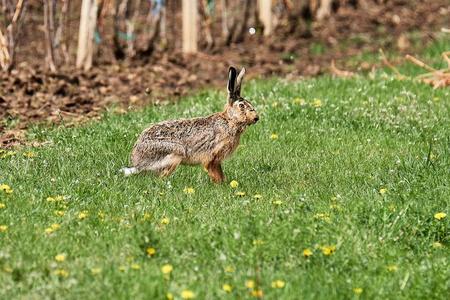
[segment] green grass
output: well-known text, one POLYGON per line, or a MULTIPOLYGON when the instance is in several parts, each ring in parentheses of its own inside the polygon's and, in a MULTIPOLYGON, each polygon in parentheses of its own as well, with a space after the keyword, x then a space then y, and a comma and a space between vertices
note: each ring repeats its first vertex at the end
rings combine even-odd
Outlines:
POLYGON ((449 216, 439 221, 433 217, 438 212, 450 213, 450 93, 448 89, 434 90, 430 87, 413 81, 399 81, 389 78, 343 80, 322 77, 298 82, 287 82, 279 80, 253 81, 244 86, 244 93, 255 105, 261 116, 260 122, 246 131, 234 156, 224 164, 227 184, 213 185, 201 167, 180 167, 170 178, 160 179, 148 174, 124 178, 117 171, 127 165, 130 150, 138 134, 150 123, 171 118, 202 116, 221 109, 226 95, 215 91, 205 91, 172 105, 152 107, 124 115, 106 114, 102 121, 75 128, 36 128, 30 131, 30 138, 51 143, 38 148, 18 150, 18 154, 0 159, 0 184, 7 184, 15 191, 8 195, 0 190, 0 202, 7 206, 0 210, 0 225, 8 225, 7 231, 0 232, 0 299, 164 299, 169 291, 179 300, 182 289, 190 289, 198 299, 251 299, 245 280, 254 280, 266 299, 443 299, 450 289, 449 246, 449 216), (160 269, 165 263, 174 266, 170 278, 164 278, 160 269), (336 246, 335 252, 328 256, 322 254, 321 246, 336 246), (270 287, 273 280, 284 280, 284 288, 277 289, 270 287), (48 202, 47 197, 63 195, 67 198, 59 202, 48 202), (44 232, 53 224, 60 224, 60 228, 50 234, 44 232), (221 288, 226 283, 233 287, 232 294, 226 294, 221 288), (155 257, 147 257, 146 250, 150 246, 156 249, 155 257), (314 253, 310 258, 302 257, 306 247, 314 253), (37 155, 29 159, 21 154, 31 150, 37 155), (54 257, 65 253, 66 260, 58 263, 54 257), (184 194, 185 187, 194 187, 195 194, 184 194), (228 183, 237 179, 239 187, 233 190, 228 183), (58 269, 68 272, 67 277, 56 274, 58 269), (162 218, 169 218, 170 224, 161 225, 162 218), (244 197, 235 196, 236 191, 246 192, 244 197), (65 211, 64 217, 55 215, 57 210, 65 211), (363 290, 359 296, 353 292, 356 287, 363 290), (85 211, 88 217, 80 219, 80 213, 85 211), (102 272, 92 275, 92 268, 102 272))

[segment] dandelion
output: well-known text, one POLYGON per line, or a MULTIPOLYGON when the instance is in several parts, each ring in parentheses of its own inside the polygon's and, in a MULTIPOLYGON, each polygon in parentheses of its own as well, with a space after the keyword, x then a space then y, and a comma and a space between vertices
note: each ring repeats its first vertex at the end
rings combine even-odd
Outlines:
POLYGON ((131 264, 131 269, 135 270, 139 270, 141 268, 139 264, 135 263, 131 264))
POLYGON ((308 248, 307 248, 303 250, 303 255, 306 259, 307 258, 313 255, 313 252, 308 248))
POLYGON ((91 268, 91 271, 90 269, 92 275, 97 275, 101 273, 102 271, 102 269, 97 267, 93 268, 91 268))
POLYGON ((389 265, 385 268, 390 272, 396 272, 398 270, 398 266, 396 265, 389 265))
POLYGON ((78 218, 79 220, 83 220, 87 218, 88 216, 88 212, 89 211, 85 210, 83 211, 78 214, 78 218))
POLYGON ((325 213, 317 213, 319 214, 315 214, 314 217, 316 219, 320 219, 326 222, 330 223, 331 221, 329 214, 325 213))
POLYGON ((45 229, 45 233, 50 234, 58 230, 59 228, 60 230, 60 225, 56 223, 53 224, 49 226, 51 227, 49 227, 45 229))
POLYGON ((286 283, 282 280, 275 280, 274 282, 273 280, 271 284, 272 288, 277 288, 279 289, 284 288, 285 284, 286 283))
POLYGON ((379 190, 379 194, 382 195, 386 194, 387 193, 387 189, 386 188, 382 188, 379 190))
POLYGON ((170 219, 167 217, 163 217, 160 222, 162 223, 160 224, 167 225, 170 223, 170 219))
POLYGON ((233 179, 230 183, 230 187, 233 188, 237 188, 239 185, 238 181, 234 180, 233 179))
POLYGON ((335 252, 336 248, 335 246, 323 246, 321 249, 323 254, 326 256, 330 256, 331 255, 335 252))
POLYGON ((235 195, 241 197, 245 196, 247 194, 245 192, 239 191, 240 192, 236 192, 235 195))
POLYGON ((260 239, 257 239, 253 241, 253 245, 255 246, 259 246, 264 244, 264 241, 260 239))
POLYGON ((65 211, 61 210, 58 210, 54 211, 54 214, 57 216, 61 217, 65 215, 65 211))
POLYGON ((0 225, 0 233, 3 233, 7 231, 8 230, 8 226, 6 225, 0 225))
POLYGON ((126 267, 122 265, 123 266, 119 266, 119 271, 121 272, 125 272, 126 271, 126 267))
POLYGON ((279 138, 278 134, 274 133, 273 132, 270 136, 270 139, 273 140, 277 140, 279 138))
POLYGON ((183 191, 184 191, 185 194, 193 194, 195 193, 195 189, 192 187, 185 187, 183 191))
POLYGON ((24 157, 29 158, 33 158, 37 156, 36 153, 35 153, 31 151, 27 151, 29 152, 24 152, 23 155, 24 157))
POLYGON ((230 266, 226 266, 225 268, 225 272, 228 273, 234 273, 235 271, 234 267, 230 266))
POLYGON ((6 204, 2 203, 0 203, 0 209, 2 209, 6 208, 6 204))
POLYGON ((278 102, 274 102, 271 104, 272 108, 274 108, 276 107, 280 104, 278 102))
POLYGON ((222 290, 228 293, 231 293, 232 291, 232 286, 228 284, 223 284, 222 286, 222 290))
POLYGON ((66 199, 66 197, 61 195, 57 195, 59 196, 49 197, 46 198, 47 202, 60 202, 66 199))
POLYGON ((66 258, 66 255, 64 254, 59 254, 55 256, 55 260, 58 262, 64 262, 66 258))
POLYGON ((173 294, 169 292, 166 294, 166 296, 167 300, 173 300, 174 298, 173 294))
POLYGON ((353 287, 353 291, 356 295, 360 295, 363 291, 363 289, 358 287, 354 288, 353 287))
POLYGON ((312 105, 312 106, 316 108, 320 108, 322 106, 322 102, 321 100, 316 98, 316 99, 313 100, 312 105))
POLYGON ((295 99, 291 102, 295 105, 299 105, 303 106, 307 103, 306 102, 303 98, 293 98, 295 99))
POLYGON ((256 194, 252 197, 256 199, 261 199, 263 196, 259 194, 256 194))
POLYGON ((272 203, 277 206, 281 205, 283 202, 280 200, 274 200, 272 203))
POLYGON ((144 212, 143 219, 145 221, 147 221, 151 219, 152 215, 150 213, 146 212, 145 214, 144 212))
POLYGON ((54 272, 54 274, 60 277, 68 277, 69 275, 68 271, 67 271, 63 269, 56 269, 54 272))
POLYGON ((438 249, 443 247, 442 243, 438 242, 434 242, 432 245, 433 248, 438 249))
POLYGON ((173 270, 173 266, 169 264, 166 264, 161 267, 161 272, 166 275, 171 273, 173 270))
POLYGON ((181 298, 184 299, 193 299, 195 298, 195 294, 190 290, 183 290, 181 293, 181 298))
POLYGON ((263 296, 264 295, 262 290, 260 289, 254 289, 256 290, 252 290, 251 293, 252 296, 258 298, 262 298, 263 296))
POLYGON ((440 213, 436 213, 434 216, 435 219, 440 220, 444 219, 447 215, 447 214, 443 212, 438 212, 440 213))
POLYGON ((148 247, 146 250, 147 256, 151 256, 150 257, 156 254, 156 249, 152 247, 148 247))
POLYGON ((101 211, 100 210, 97 214, 98 217, 102 222, 105 218, 105 213, 101 211))
POLYGON ((245 285, 248 289, 253 289, 255 286, 255 281, 253 280, 246 280, 245 285))
POLYGON ((12 194, 13 192, 13 190, 9 185, 5 184, 0 184, 0 191, 2 191, 6 193, 7 194, 12 194))
POLYGON ((0 149, 0 159, 14 156, 17 152, 15 151, 7 151, 0 149))

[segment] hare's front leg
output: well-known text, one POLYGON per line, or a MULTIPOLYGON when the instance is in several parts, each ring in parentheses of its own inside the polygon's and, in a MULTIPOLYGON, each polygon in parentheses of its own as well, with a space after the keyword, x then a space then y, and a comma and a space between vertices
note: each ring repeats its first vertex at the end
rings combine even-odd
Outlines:
POLYGON ((224 181, 225 179, 220 163, 221 162, 213 161, 206 165, 206 168, 208 172, 209 177, 211 178, 213 182, 218 183, 220 183, 224 181))

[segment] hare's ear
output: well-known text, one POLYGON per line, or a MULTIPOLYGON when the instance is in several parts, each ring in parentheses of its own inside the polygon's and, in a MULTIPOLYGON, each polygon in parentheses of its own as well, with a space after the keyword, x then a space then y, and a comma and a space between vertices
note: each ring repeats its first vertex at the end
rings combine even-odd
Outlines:
POLYGON ((234 102, 236 98, 235 95, 236 72, 236 70, 234 67, 230 67, 229 69, 228 76, 228 83, 227 87, 228 93, 228 101, 230 104, 234 102))
POLYGON ((245 68, 242 68, 237 78, 236 84, 235 91, 236 96, 240 96, 241 88, 242 81, 246 71, 245 68))

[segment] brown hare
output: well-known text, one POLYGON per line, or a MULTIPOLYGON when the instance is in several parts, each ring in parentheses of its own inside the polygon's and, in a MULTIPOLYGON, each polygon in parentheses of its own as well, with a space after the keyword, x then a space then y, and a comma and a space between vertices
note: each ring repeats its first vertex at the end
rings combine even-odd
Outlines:
POLYGON ((225 178, 221 166, 221 162, 232 154, 237 147, 242 133, 248 126, 257 122, 259 117, 251 103, 241 97, 241 87, 246 68, 241 70, 238 76, 235 68, 230 66, 228 77, 228 100, 224 110, 206 117, 165 121, 153 125, 143 131, 134 146, 131 155, 131 162, 133 167, 122 169, 126 176, 143 171, 151 171, 161 176, 168 176, 176 169, 179 164, 194 165, 203 165, 212 180, 217 183, 223 182, 225 178))

